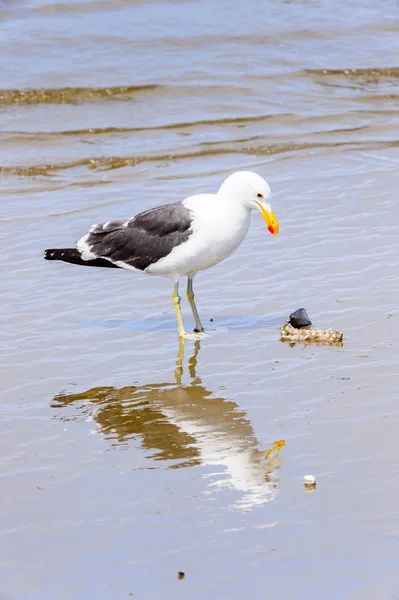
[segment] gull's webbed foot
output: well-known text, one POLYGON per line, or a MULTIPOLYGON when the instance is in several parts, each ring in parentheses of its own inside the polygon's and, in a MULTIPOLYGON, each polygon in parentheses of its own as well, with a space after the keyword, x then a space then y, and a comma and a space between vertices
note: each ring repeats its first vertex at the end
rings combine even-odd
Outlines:
POLYGON ((193 333, 189 333, 183 332, 182 334, 178 334, 184 339, 189 340, 200 340, 210 336, 209 335, 203 331, 201 332, 196 332, 195 329, 193 333))

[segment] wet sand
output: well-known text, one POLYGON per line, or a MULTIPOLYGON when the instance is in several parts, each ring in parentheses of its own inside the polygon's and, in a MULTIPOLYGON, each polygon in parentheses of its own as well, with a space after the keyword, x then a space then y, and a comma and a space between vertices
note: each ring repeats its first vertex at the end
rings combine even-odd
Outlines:
MULTIPOLYGON (((398 319, 398 127, 397 8, 394 3, 317 2, 221 3, 22 0, 0 6, 1 69, 0 132, 2 297, 1 324, 1 489, 0 512, 1 599, 155 599, 322 598, 359 600, 395 598, 399 591, 397 558, 399 552, 397 443, 398 319), (211 336, 179 348, 169 281, 114 270, 88 269, 42 261, 43 248, 70 246, 95 222, 128 217, 141 210, 197 192, 215 191, 227 175, 240 168, 258 171, 270 184, 281 233, 270 237, 259 215, 254 215, 247 240, 231 258, 196 278, 196 303, 211 336), (279 329, 289 314, 303 305, 316 326, 344 331, 343 347, 288 345, 278 341, 279 329), (304 474, 316 475, 317 489, 307 492, 302 483, 304 474), (285 442, 277 453, 271 449, 279 439, 285 442)), ((193 324, 188 307, 183 303, 187 329, 193 324)))

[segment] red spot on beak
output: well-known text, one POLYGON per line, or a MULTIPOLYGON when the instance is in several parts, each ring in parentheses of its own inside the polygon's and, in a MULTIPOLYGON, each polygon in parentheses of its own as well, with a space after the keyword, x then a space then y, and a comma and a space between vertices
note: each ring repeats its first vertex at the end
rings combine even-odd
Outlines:
POLYGON ((270 224, 268 227, 268 231, 272 234, 274 234, 274 230, 272 226, 270 224))

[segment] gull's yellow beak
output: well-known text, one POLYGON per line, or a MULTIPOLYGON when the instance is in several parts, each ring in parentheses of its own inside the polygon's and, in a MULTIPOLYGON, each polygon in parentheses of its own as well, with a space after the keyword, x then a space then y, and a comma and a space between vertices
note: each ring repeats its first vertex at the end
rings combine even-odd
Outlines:
POLYGON ((256 202, 265 221, 269 232, 273 235, 277 235, 279 231, 279 225, 277 220, 274 214, 272 208, 269 212, 260 202, 256 202))

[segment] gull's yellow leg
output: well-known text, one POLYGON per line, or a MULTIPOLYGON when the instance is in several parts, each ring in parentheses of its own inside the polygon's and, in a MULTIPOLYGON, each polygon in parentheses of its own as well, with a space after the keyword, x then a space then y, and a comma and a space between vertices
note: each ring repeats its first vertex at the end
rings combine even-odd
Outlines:
POLYGON ((175 283, 173 292, 172 297, 175 308, 178 326, 178 331, 179 337, 186 337, 186 333, 185 331, 181 313, 180 304, 181 299, 178 293, 178 283, 175 283))
POLYGON ((201 337, 206 337, 206 335, 203 331, 201 323, 199 322, 200 327, 201 325, 201 332, 191 334, 187 334, 185 331, 181 313, 180 304, 181 299, 178 293, 178 282, 174 286, 174 290, 172 296, 175 308, 178 326, 178 333, 180 338, 196 340, 203 338, 201 337))
POLYGON ((193 281, 192 277, 188 276, 187 293, 187 297, 189 301, 191 307, 195 322, 195 332, 202 333, 204 329, 201 323, 197 308, 195 303, 194 296, 193 285, 193 281))

